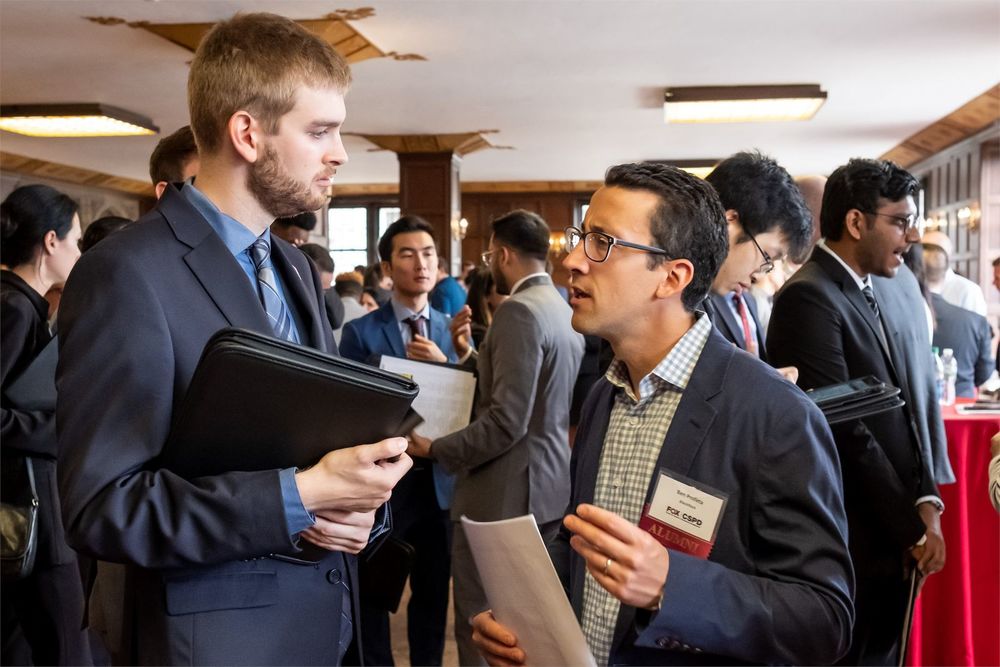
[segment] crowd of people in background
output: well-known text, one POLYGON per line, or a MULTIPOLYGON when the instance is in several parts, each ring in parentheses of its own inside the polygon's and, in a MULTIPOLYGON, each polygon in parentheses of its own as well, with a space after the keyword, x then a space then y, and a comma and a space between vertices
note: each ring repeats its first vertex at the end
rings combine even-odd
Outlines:
MULTIPOLYGON (((110 215, 82 225, 73 199, 44 184, 19 186, 2 203, 2 436, 4 488, 31 466, 39 498, 38 556, 32 574, 3 586, 3 664, 393 664, 388 610, 358 587, 357 558, 388 533, 412 546, 407 637, 411 664, 442 664, 451 586, 460 664, 530 664, 513 631, 494 619, 459 518, 494 521, 532 513, 598 664, 757 663, 897 664, 911 575, 930 576, 947 564, 938 484, 954 481, 944 440, 933 346, 955 354, 957 396, 972 397, 1000 367, 980 286, 952 270, 952 240, 940 230, 923 230, 916 177, 889 161, 852 158, 825 178, 794 179, 777 161, 759 152, 740 152, 722 161, 704 181, 672 167, 649 163, 611 166, 579 226, 566 229, 566 255, 552 255, 548 223, 530 211, 512 211, 492 220, 483 256, 452 277, 433 224, 406 214, 385 229, 371 265, 338 268, 315 229, 331 173, 347 160, 338 133, 350 74, 340 55, 288 19, 250 13, 219 24, 202 43, 191 66, 191 124, 161 140, 149 161, 158 205, 138 222, 110 215), (377 366, 382 355, 468 367, 478 374, 477 398, 469 426, 435 440, 412 434, 330 453, 311 468, 228 473, 188 481, 158 466, 158 458, 206 340, 218 329, 235 324, 377 366), (804 392, 871 375, 903 390, 904 407, 831 427, 804 392), (703 504, 707 551, 649 530, 663 521, 649 503, 656 489, 683 489, 703 504), (56 338, 60 348, 56 407, 26 410, 8 390, 56 338), (321 150, 275 140, 319 123, 321 150), (294 556, 306 541, 327 550, 325 559, 303 565, 294 556), (552 260, 568 269, 568 285, 552 282, 552 260), (292 81, 290 104, 261 104, 257 97, 281 97, 292 81)), ((1000 438, 993 439, 992 499, 1000 512, 1000 438)))

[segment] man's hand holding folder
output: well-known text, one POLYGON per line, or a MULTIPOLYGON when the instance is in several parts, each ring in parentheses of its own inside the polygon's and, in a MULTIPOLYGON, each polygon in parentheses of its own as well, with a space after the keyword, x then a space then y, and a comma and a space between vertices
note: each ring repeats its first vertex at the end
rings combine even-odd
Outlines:
POLYGON ((316 516, 316 524, 302 533, 303 537, 317 546, 329 550, 340 550, 357 553, 367 545, 377 509, 389 500, 393 487, 412 465, 412 460, 405 452, 407 443, 404 438, 394 437, 372 444, 334 450, 328 453, 314 466, 296 473, 296 483, 304 508, 316 516))

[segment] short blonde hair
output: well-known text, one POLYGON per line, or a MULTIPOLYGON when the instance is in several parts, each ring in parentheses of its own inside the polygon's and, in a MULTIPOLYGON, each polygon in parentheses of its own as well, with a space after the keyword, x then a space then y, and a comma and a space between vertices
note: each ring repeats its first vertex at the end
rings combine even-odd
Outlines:
POLYGON ((222 145, 226 125, 234 113, 244 110, 252 114, 269 134, 276 134, 280 118, 294 107, 296 90, 301 86, 332 87, 345 92, 351 83, 350 68, 342 56, 328 43, 290 19, 269 13, 248 13, 235 16, 214 26, 199 45, 190 69, 188 84, 188 97, 191 125, 201 154, 214 154, 222 145))

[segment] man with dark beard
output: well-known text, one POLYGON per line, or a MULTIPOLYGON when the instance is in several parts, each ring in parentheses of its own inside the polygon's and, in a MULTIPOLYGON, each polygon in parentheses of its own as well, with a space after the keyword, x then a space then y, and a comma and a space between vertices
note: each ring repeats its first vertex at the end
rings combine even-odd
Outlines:
POLYGON ((125 664, 338 664, 357 627, 351 612, 357 604, 356 555, 384 525, 383 503, 410 464, 401 438, 330 452, 311 468, 233 472, 187 479, 159 466, 169 432, 206 342, 220 329, 235 325, 335 354, 317 271, 302 253, 269 233, 272 220, 322 206, 336 168, 348 160, 340 136, 350 75, 346 62, 326 43, 289 19, 267 14, 245 14, 217 24, 198 47, 188 78, 190 115, 201 158, 197 184, 169 185, 155 208, 138 223, 105 241, 88 254, 67 286, 60 314, 59 443, 66 459, 59 476, 68 541, 73 547, 98 559, 126 564, 119 611, 122 628, 105 635, 123 640, 110 649, 125 664), (328 550, 319 560, 302 560, 301 539, 328 550))

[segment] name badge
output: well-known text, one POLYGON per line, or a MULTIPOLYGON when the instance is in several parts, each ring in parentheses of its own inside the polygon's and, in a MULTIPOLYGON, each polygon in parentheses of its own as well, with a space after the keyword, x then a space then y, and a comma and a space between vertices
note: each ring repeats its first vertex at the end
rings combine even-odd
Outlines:
POLYGON ((729 496, 698 482, 662 468, 650 503, 646 505, 638 525, 668 548, 707 560, 715 543, 718 528, 729 496))

